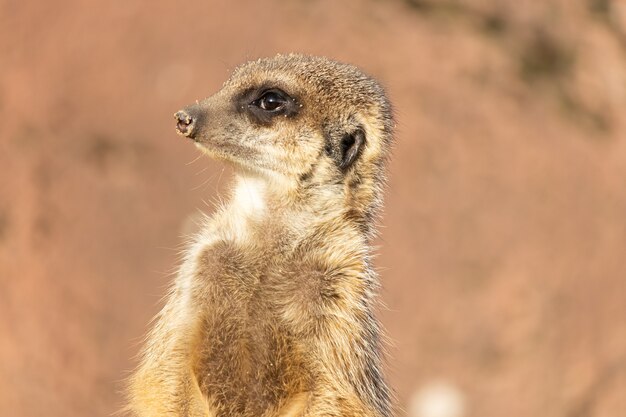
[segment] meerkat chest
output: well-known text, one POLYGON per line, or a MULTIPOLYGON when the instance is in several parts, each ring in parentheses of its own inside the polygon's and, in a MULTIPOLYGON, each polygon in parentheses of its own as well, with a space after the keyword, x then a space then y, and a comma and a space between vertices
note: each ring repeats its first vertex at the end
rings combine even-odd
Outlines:
POLYGON ((202 327, 196 370, 201 389, 212 402, 222 405, 217 415, 240 416, 263 416, 263 411, 275 408, 283 400, 296 393, 306 391, 308 380, 302 344, 293 335, 282 319, 280 309, 287 299, 282 288, 285 274, 289 274, 290 263, 286 254, 290 251, 290 238, 271 218, 247 217, 236 211, 231 211, 217 221, 207 233, 204 245, 198 250, 193 263, 191 276, 194 283, 188 287, 193 293, 191 299, 199 305, 202 327))
POLYGON ((222 241, 209 246, 200 257, 197 266, 196 277, 200 284, 197 299, 203 299, 202 319, 203 327, 197 364, 197 374, 201 389, 213 403, 221 404, 221 409, 216 411, 218 415, 239 416, 263 415, 263 411, 271 409, 291 395, 305 390, 306 371, 301 346, 281 320, 276 308, 276 272, 273 268, 279 268, 275 253, 267 248, 251 247, 227 241, 222 241))

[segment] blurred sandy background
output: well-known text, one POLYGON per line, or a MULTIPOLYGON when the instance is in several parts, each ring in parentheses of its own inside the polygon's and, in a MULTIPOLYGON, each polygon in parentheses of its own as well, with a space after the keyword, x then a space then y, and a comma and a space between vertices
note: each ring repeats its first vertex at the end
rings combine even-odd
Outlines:
POLYGON ((251 58, 293 51, 324 55, 359 65, 385 85, 397 111, 398 129, 377 263, 383 282, 381 317, 391 338, 388 375, 405 414, 415 417, 549 417, 626 417, 626 0, 517 1, 513 0, 185 1, 37 1, 0 0, 0 417, 110 416, 121 404, 120 392, 149 320, 157 311, 185 232, 198 209, 209 210, 218 193, 228 185, 229 170, 199 155, 192 145, 174 133, 173 113, 182 106, 217 90, 235 65, 251 58))

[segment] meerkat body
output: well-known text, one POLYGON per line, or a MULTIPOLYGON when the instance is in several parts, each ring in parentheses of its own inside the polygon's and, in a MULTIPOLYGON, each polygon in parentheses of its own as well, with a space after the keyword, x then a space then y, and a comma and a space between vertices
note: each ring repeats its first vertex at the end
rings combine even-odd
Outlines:
POLYGON ((370 264, 370 241, 374 234, 373 220, 381 203, 381 191, 392 134, 391 107, 377 83, 351 66, 316 57, 281 55, 240 66, 217 94, 176 114, 178 131, 211 156, 233 164, 237 176, 230 201, 208 219, 189 247, 166 303, 148 337, 139 366, 130 383, 130 410, 139 417, 189 416, 241 417, 318 416, 390 416, 390 394, 382 376, 380 330, 373 315, 377 279, 370 264))

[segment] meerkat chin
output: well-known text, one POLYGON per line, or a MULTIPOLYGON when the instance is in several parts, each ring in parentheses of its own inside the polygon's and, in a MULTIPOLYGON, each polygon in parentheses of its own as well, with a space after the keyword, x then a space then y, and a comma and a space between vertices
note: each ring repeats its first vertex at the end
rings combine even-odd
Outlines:
POLYGON ((324 58, 290 54, 249 62, 239 66, 218 92, 175 113, 176 130, 210 156, 233 165, 236 174, 231 198, 206 220, 201 232, 190 243, 164 306, 148 336, 138 367, 130 381, 128 411, 137 416, 277 417, 282 416, 391 416, 391 395, 383 377, 381 330, 374 316, 378 278, 372 267, 370 243, 375 234, 375 224, 382 202, 386 168, 392 142, 393 119, 390 104, 379 84, 356 68, 324 58))

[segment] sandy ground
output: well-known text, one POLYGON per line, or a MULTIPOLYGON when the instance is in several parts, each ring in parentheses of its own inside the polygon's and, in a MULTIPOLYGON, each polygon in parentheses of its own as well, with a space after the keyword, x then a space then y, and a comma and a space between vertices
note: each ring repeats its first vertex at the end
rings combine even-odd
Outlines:
POLYGON ((210 211, 218 193, 228 185, 229 169, 198 155, 194 147, 174 133, 172 115, 179 107, 216 91, 235 65, 250 58, 292 51, 324 55, 359 65, 384 83, 396 107, 398 129, 377 263, 383 282, 381 317, 391 340, 388 375, 404 411, 414 417, 509 416, 617 417, 626 411, 626 4, 611 0, 524 2, 509 0, 279 1, 93 2, 74 0, 31 2, 0 0, 0 415, 9 417, 108 416, 120 407, 122 387, 150 318, 156 313, 190 221, 198 209, 210 211), (437 405, 448 414, 432 414, 437 405))

